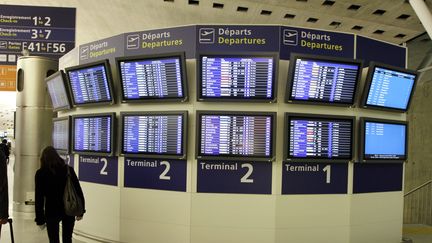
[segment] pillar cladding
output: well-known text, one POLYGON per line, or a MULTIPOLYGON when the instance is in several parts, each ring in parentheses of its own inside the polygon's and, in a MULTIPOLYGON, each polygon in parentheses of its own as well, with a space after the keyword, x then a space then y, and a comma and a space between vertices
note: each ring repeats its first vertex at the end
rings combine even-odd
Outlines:
POLYGON ((45 78, 55 72, 58 67, 58 62, 45 57, 29 56, 19 57, 17 64, 17 71, 16 124, 16 145, 13 207, 14 211, 23 212, 34 212, 34 194, 35 188, 34 181, 35 172, 40 166, 39 158, 42 150, 45 146, 52 144, 51 135, 53 114, 51 101, 48 96, 47 88, 45 78))

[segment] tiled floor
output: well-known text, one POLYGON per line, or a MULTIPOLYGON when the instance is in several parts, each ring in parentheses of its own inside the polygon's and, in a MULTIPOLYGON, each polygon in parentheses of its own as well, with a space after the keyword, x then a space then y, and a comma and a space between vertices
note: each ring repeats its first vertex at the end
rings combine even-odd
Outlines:
POLYGON ((432 243, 432 226, 420 225, 404 225, 403 230, 403 234, 405 238, 410 239, 411 239, 413 243, 432 243))

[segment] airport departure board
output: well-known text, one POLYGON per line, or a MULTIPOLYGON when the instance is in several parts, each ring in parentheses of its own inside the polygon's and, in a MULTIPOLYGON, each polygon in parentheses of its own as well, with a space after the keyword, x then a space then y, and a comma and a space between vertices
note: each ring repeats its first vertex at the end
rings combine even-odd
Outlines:
POLYGON ((69 117, 65 117, 67 118, 59 118, 53 119, 52 141, 53 146, 57 151, 62 152, 68 153, 69 152, 70 130, 70 122, 69 117))
POLYGON ((186 112, 180 113, 161 113, 157 114, 151 113, 129 113, 122 114, 122 126, 123 136, 122 151, 124 154, 137 155, 175 155, 178 157, 185 155, 185 144, 186 112))
POLYGON ((52 75, 47 78, 46 79, 48 91, 50 97, 52 102, 53 110, 55 111, 69 109, 71 108, 68 94, 66 89, 65 84, 64 76, 62 71, 58 71, 52 75))
POLYGON ((74 117, 73 120, 74 129, 73 130, 74 142, 73 147, 75 152, 104 153, 112 153, 112 146, 113 126, 112 128, 113 120, 113 115, 109 114, 105 115, 99 115, 84 117, 74 117))
POLYGON ((275 81, 276 65, 277 59, 273 56, 222 56, 202 55, 200 58, 200 72, 198 96, 198 100, 209 100, 213 99, 222 100, 226 99, 239 100, 260 100, 270 102, 275 100, 275 90, 276 86, 275 81))
POLYGON ((235 112, 235 114, 230 114, 204 113, 200 112, 197 114, 198 120, 198 136, 197 138, 199 143, 198 148, 198 158, 212 157, 216 158, 219 156, 237 159, 242 157, 247 158, 255 157, 253 158, 272 159, 273 155, 274 123, 275 115, 271 113, 263 114, 243 114, 240 112, 235 112))
POLYGON ((104 60, 104 62, 93 63, 65 69, 68 76, 69 84, 71 88, 73 99, 75 105, 81 105, 95 103, 111 103, 113 100, 111 92, 111 75, 108 62, 104 60))
POLYGON ((186 84, 184 55, 176 55, 174 56, 148 57, 147 56, 119 58, 117 61, 120 72, 120 79, 122 84, 123 96, 124 101, 142 100, 149 99, 186 99, 186 84))
POLYGON ((413 91, 417 76, 417 74, 413 71, 397 69, 396 67, 390 68, 386 66, 372 65, 370 67, 371 73, 368 77, 367 84, 367 97, 364 106, 371 106, 383 108, 398 109, 396 110, 406 111, 408 107, 413 91))
POLYGON ((361 63, 353 61, 351 62, 346 62, 334 60, 328 60, 310 57, 303 57, 299 56, 291 59, 291 64, 288 84, 290 85, 288 94, 288 101, 306 101, 310 102, 344 104, 353 105, 356 89, 359 79, 361 68, 361 63))
POLYGON ((402 160, 406 158, 406 124, 394 123, 369 120, 365 120, 364 123, 364 160, 402 160))
POLYGON ((312 159, 343 159, 350 160, 352 156, 353 128, 353 118, 349 119, 317 117, 298 116, 286 114, 286 119, 288 131, 288 142, 286 145, 289 152, 287 154, 287 159, 299 159, 303 158, 312 159))

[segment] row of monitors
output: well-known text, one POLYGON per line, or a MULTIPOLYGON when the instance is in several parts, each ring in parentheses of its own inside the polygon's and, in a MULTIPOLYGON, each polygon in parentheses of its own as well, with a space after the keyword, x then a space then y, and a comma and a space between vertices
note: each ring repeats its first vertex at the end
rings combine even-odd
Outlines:
MULTIPOLYGON (((275 160, 276 112, 236 112, 214 111, 197 111, 196 154, 196 159, 271 161, 275 160)), ((290 113, 285 113, 284 156, 285 161, 305 160, 310 161, 337 161, 346 162, 353 159, 354 134, 356 123, 355 117, 343 116, 331 116, 290 113)), ((121 154, 134 157, 178 159, 186 159, 187 143, 187 111, 172 111, 168 112, 120 112, 121 126, 121 154)), ((72 138, 72 151, 76 153, 100 155, 114 155, 115 117, 115 113, 105 113, 92 115, 79 115, 54 119, 53 140, 54 147, 61 152, 70 153, 70 133, 72 138)), ((407 157, 407 123, 399 121, 381 120, 370 118, 360 118, 360 139, 359 160, 363 162, 390 161, 405 161, 407 157)))
MULTIPOLYGON (((209 54, 200 54, 197 69, 197 101, 253 101, 276 102, 277 87, 276 80, 277 73, 278 55, 274 53, 261 53, 256 55, 248 54, 235 55, 209 54)), ((352 106, 356 99, 356 91, 361 78, 362 64, 359 60, 298 54, 291 54, 285 102, 292 102, 352 106)), ((175 53, 153 56, 139 56, 115 58, 122 90, 122 102, 138 102, 155 100, 160 101, 184 101, 188 100, 187 87, 187 82, 184 53, 175 53)), ((111 69, 108 60, 97 62, 66 68, 64 73, 60 71, 47 78, 48 90, 52 100, 54 110, 69 109, 73 106, 106 103, 114 103, 111 69)), ((407 111, 415 85, 417 77, 417 72, 396 67, 372 62, 369 67, 362 99, 361 106, 365 108, 389 109, 395 111, 407 111)))

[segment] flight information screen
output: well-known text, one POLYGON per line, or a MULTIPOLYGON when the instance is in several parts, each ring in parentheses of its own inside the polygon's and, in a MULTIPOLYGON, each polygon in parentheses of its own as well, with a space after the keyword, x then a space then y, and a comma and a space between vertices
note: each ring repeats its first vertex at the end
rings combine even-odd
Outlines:
POLYGON ((104 116, 86 117, 74 117, 74 151, 90 152, 111 153, 112 149, 111 139, 112 133, 113 128, 111 126, 113 117, 109 115, 104 116))
POLYGON ((378 122, 365 121, 365 132, 364 157, 366 159, 406 159, 406 124, 394 124, 378 122))
POLYGON ((272 123, 273 115, 231 115, 209 114, 200 114, 199 131, 199 155, 206 156, 243 156, 268 158, 272 157, 272 138, 273 130, 272 123))
POLYGON ((240 57, 206 56, 201 56, 201 81, 199 84, 199 91, 200 99, 222 98, 237 99, 247 99, 268 100, 270 101, 274 99, 275 73, 275 61, 273 57, 240 57))
POLYGON ((289 100, 308 101, 330 103, 353 104, 357 83, 361 68, 360 64, 350 63, 342 63, 320 60, 297 58, 295 61, 294 68, 291 79, 291 90, 289 100))
POLYGON ((68 153, 69 149, 69 119, 63 119, 59 120, 54 120, 53 122, 52 139, 53 147, 58 150, 67 151, 68 153))
POLYGON ((352 159, 352 147, 353 121, 348 119, 344 120, 340 119, 313 118, 301 117, 290 117, 287 122, 289 123, 288 138, 289 139, 288 146, 289 151, 288 158, 306 158, 329 159, 352 159))
POLYGON ((380 67, 375 67, 373 72, 369 90, 367 97, 366 104, 367 105, 405 110, 407 109, 416 78, 416 74, 402 72, 380 67))
POLYGON ((125 60, 119 62, 120 71, 123 93, 123 98, 126 100, 135 100, 153 98, 185 98, 183 83, 182 70, 181 61, 180 57, 173 57, 171 58, 165 58, 133 60, 125 60))
POLYGON ((103 64, 98 64, 98 65, 82 68, 71 70, 67 70, 68 75, 74 101, 77 105, 89 103, 110 102, 112 101, 112 96, 110 92, 110 81, 108 75, 106 66, 103 64))
POLYGON ((69 109, 70 105, 65 85, 62 74, 60 72, 56 74, 51 78, 47 79, 47 84, 48 92, 50 96, 54 110, 69 109))
POLYGON ((138 154, 148 154, 171 155, 183 155, 184 153, 183 140, 184 126, 184 118, 183 114, 169 114, 171 115, 157 114, 154 115, 150 114, 139 114, 135 115, 123 115, 123 153, 138 154))

